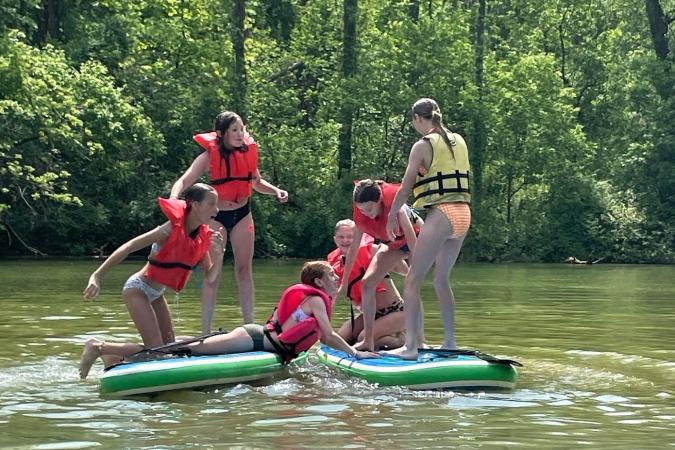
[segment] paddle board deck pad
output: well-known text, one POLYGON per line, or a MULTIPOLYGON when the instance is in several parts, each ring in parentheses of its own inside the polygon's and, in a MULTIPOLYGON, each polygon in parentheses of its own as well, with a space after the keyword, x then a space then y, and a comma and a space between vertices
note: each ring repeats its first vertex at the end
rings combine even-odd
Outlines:
MULTIPOLYGON (((276 353, 261 351, 205 356, 190 356, 119 364, 105 371, 100 378, 100 394, 108 396, 125 396, 181 389, 186 389, 253 381, 272 377, 285 370, 282 360, 276 353)), ((291 364, 302 363, 307 356, 306 352, 294 360, 291 364)))
POLYGON ((373 359, 358 359, 322 344, 317 353, 319 360, 326 365, 334 367, 348 375, 360 378, 384 386, 404 386, 415 389, 472 388, 514 388, 518 374, 515 366, 520 364, 514 361, 502 360, 474 351, 437 351, 431 350, 421 352, 417 360, 411 361, 389 356, 373 359))

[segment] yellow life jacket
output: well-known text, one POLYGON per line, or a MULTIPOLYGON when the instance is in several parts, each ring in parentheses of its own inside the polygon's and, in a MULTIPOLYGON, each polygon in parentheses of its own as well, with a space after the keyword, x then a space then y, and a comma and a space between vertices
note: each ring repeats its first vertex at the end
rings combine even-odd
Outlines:
POLYGON ((448 137, 453 145, 451 151, 441 135, 435 131, 423 137, 432 145, 432 161, 428 171, 425 175, 418 174, 413 188, 414 208, 429 207, 434 204, 443 203, 455 203, 459 202, 470 203, 469 175, 470 167, 466 143, 460 135, 448 132, 448 137))

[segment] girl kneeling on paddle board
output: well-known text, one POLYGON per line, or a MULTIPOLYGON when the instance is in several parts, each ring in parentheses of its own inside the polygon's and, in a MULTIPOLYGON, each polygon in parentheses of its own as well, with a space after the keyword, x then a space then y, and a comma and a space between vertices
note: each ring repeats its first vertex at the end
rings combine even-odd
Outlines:
MULTIPOLYGON (((337 293, 337 275, 326 261, 305 262, 300 275, 301 283, 292 286, 285 290, 275 311, 266 325, 247 324, 228 333, 212 335, 183 346, 192 355, 213 355, 254 351, 265 351, 277 353, 287 362, 303 351, 308 349, 318 340, 353 357, 360 358, 379 357, 375 353, 360 351, 353 348, 332 329, 330 322, 333 299, 337 293)), ((80 364, 80 376, 85 378, 97 357, 112 355, 122 358, 143 351, 144 347, 140 344, 122 343, 112 343, 91 340, 85 346, 80 364)))
MULTIPOLYGON (((403 301, 391 278, 387 276, 384 280, 377 285, 375 293, 376 309, 373 331, 375 350, 397 348, 404 344, 405 317, 403 301)), ((372 260, 380 245, 375 243, 370 235, 364 234, 359 246, 355 261, 349 278, 346 296, 360 311, 362 303, 362 280, 372 260)), ((354 233, 355 223, 350 219, 343 219, 336 223, 333 239, 337 248, 327 255, 327 259, 342 282, 344 276, 345 256, 354 241, 354 233)), ((347 319, 339 329, 338 333, 351 345, 363 340, 363 314, 354 315, 353 306, 351 319, 347 319)), ((400 271, 404 276, 407 271, 407 265, 403 262, 393 271, 400 271)))
POLYGON ((155 229, 134 238, 119 247, 106 260, 90 277, 88 285, 83 294, 86 299, 94 299, 100 292, 101 280, 110 268, 120 263, 130 254, 157 243, 160 250, 150 255, 148 261, 141 270, 132 275, 124 284, 123 297, 130 315, 136 326, 146 347, 156 347, 175 341, 175 336, 170 311, 163 292, 168 287, 178 292, 184 288, 192 269, 200 265, 207 279, 215 279, 221 271, 223 240, 222 236, 207 225, 218 212, 216 191, 210 186, 202 183, 197 183, 186 190, 185 200, 159 198, 160 207, 169 220, 155 229))

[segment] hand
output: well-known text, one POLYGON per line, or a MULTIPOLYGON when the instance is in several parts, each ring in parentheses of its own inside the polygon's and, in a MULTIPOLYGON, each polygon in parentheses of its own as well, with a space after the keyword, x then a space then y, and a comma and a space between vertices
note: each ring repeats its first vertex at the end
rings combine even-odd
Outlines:
POLYGON ((387 221, 386 228, 386 232, 388 239, 392 241, 396 239, 395 230, 399 229, 397 214, 394 211, 393 215, 390 211, 387 221))
POLYGON ((367 352, 372 352, 373 350, 374 345, 370 344, 368 344, 363 340, 354 344, 353 348, 356 350, 367 352))
POLYGON ((348 283, 343 282, 340 285, 337 293, 336 300, 342 297, 347 297, 348 283))
POLYGON ((288 200, 288 195, 287 191, 279 189, 278 189, 276 193, 276 197, 279 202, 282 203, 286 203, 288 200))
POLYGON ((223 253, 224 249, 224 241, 223 237, 221 233, 217 231, 214 231, 211 236, 211 250, 221 253, 223 253))
POLYGON ((93 299, 99 295, 100 289, 100 277, 95 273, 90 276, 89 282, 87 288, 83 291, 83 295, 85 299, 93 299))

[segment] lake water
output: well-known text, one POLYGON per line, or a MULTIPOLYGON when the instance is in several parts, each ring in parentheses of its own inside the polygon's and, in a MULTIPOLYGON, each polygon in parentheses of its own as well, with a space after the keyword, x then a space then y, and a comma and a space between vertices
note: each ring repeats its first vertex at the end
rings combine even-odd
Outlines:
MULTIPOLYGON (((79 381, 76 368, 83 343, 91 336, 120 341, 139 339, 119 295, 124 279, 142 264, 136 260, 114 268, 104 280, 102 296, 95 302, 83 302, 81 292, 98 261, 21 261, 0 261, 0 448, 38 449, 87 448, 388 448, 662 448, 675 445, 675 266, 596 266, 459 264, 452 277, 457 301, 457 336, 459 345, 518 360, 524 364, 515 390, 495 392, 421 392, 398 388, 380 388, 326 369, 312 356, 308 364, 264 385, 243 384, 202 391, 183 391, 129 399, 101 399, 97 390, 98 362, 87 381, 79 381)), ((257 293, 256 318, 261 323, 268 317, 282 289, 294 282, 302 261, 254 262, 257 293)), ((178 300, 170 297, 178 334, 195 334, 199 331, 200 311, 198 292, 193 281, 178 300)), ((231 268, 227 263, 216 314, 217 324, 229 329, 239 325, 240 316, 231 268)), ((441 331, 438 305, 429 282, 423 289, 426 312, 426 334, 430 343, 440 343, 441 331)), ((343 301, 336 306, 335 325, 349 316, 349 307, 343 301)))

